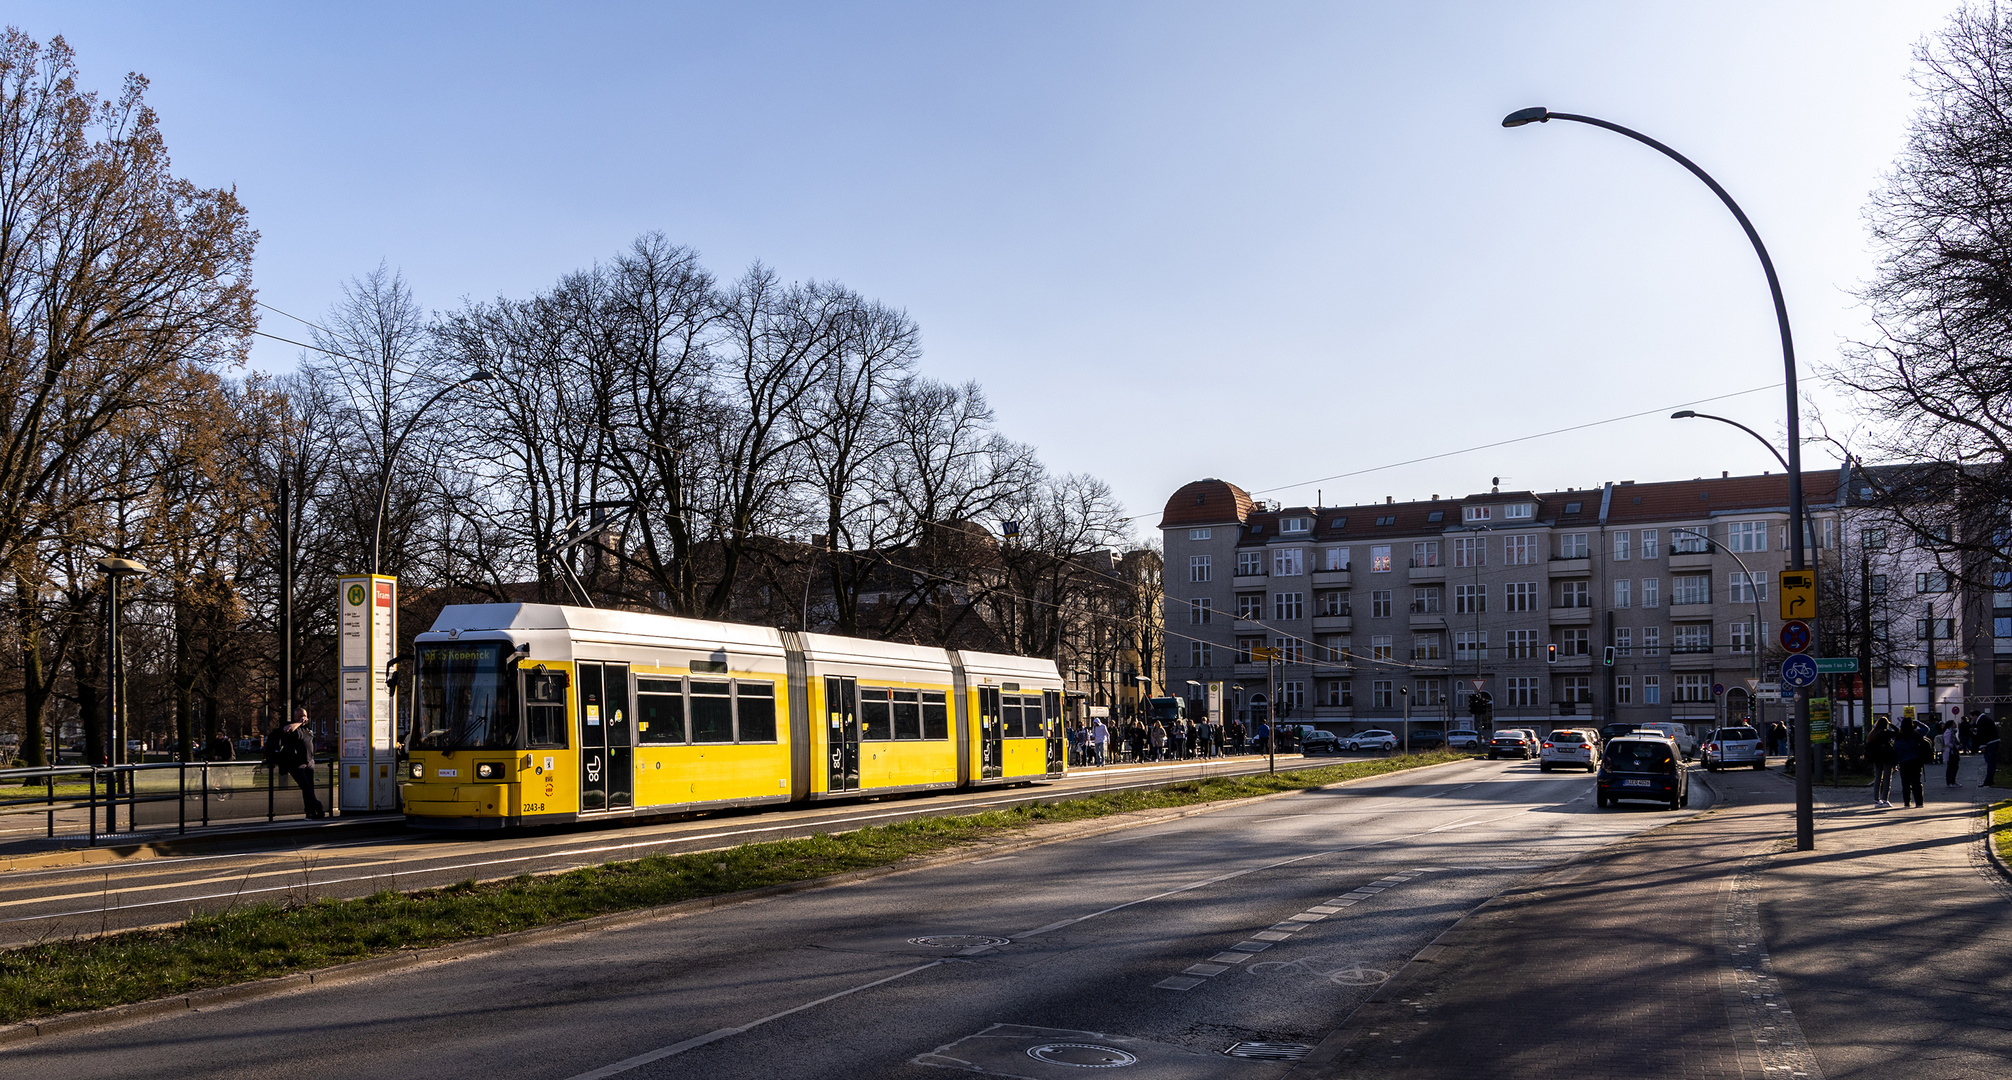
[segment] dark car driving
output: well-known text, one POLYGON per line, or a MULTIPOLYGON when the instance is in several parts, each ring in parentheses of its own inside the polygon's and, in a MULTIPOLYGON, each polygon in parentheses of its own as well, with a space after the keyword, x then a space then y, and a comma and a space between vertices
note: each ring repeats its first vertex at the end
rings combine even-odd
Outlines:
POLYGON ((1408 737, 1408 744, 1411 751, 1432 750, 1442 748, 1446 742, 1446 735, 1442 730, 1430 728, 1415 728, 1410 730, 1408 737))
POLYGON ((1596 777, 1597 805, 1602 808, 1616 805, 1622 800, 1641 800, 1662 803, 1675 810, 1688 804, 1688 773, 1673 744, 1663 737, 1622 736, 1608 741, 1596 777))

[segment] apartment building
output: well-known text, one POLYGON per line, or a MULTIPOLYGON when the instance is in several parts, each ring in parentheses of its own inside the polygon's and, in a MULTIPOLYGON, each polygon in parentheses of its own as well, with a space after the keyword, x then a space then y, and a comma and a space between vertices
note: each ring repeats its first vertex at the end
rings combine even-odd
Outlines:
MULTIPOLYGON (((1491 695, 1496 727, 1673 721, 1701 730, 1733 718, 1775 718, 1751 688, 1779 680, 1777 581, 1789 564, 1787 477, 1765 475, 1650 483, 1622 482, 1548 492, 1498 490, 1454 498, 1335 507, 1282 507, 1259 503, 1232 483, 1213 478, 1184 485, 1167 502, 1161 524, 1165 549, 1167 686, 1200 697, 1209 682, 1223 682, 1225 707, 1247 717, 1253 704, 1290 705, 1292 719, 1342 732, 1412 721, 1464 722, 1476 688, 1491 695), (1265 665, 1251 659, 1256 644, 1280 649, 1285 666, 1272 703, 1265 665)), ((2012 593, 2002 594, 2004 617, 1985 618, 1983 604, 1944 600, 1945 613, 1917 620, 1928 629, 1919 648, 1891 637, 1906 620, 1881 619, 1881 661, 1872 672, 1874 710, 1905 704, 1920 678, 1919 702, 1960 707, 1966 687, 1998 688, 1996 645, 2012 646, 2012 593), (1923 658, 1940 643, 1943 657, 1976 656, 1963 678, 1930 685, 1938 668, 1923 658)), ((1852 506, 1850 476, 1841 472, 1805 472, 1809 558, 1846 593, 1870 583, 1890 595, 1893 567, 1914 564, 1891 545, 1878 552, 1883 575, 1864 573, 1873 558, 1859 546, 1891 536, 1869 512, 1852 506)), ((1861 642, 1838 632, 1819 652, 1855 657, 1861 642)), ((1923 589, 1950 586, 1922 570, 1923 589)))

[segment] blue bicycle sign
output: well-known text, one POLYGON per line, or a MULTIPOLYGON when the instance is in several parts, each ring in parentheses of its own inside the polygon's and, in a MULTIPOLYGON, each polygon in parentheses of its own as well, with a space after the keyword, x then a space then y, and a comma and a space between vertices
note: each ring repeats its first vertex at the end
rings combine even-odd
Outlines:
POLYGON ((1791 654, 1783 660, 1781 667, 1781 679, 1784 684, 1800 688, 1813 685, 1818 675, 1818 668, 1815 659, 1805 654, 1791 654))

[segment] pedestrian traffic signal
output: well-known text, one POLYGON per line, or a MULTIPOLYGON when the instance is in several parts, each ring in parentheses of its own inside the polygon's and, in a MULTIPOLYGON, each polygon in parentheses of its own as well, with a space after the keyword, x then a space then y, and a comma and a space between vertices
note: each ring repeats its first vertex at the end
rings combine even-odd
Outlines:
POLYGON ((1553 664, 1557 663, 1558 657, 1558 647, 1556 643, 1547 644, 1547 662, 1553 664))
POLYGON ((1615 646, 1609 645, 1604 649, 1604 665, 1612 667, 1615 663, 1617 652, 1615 646))

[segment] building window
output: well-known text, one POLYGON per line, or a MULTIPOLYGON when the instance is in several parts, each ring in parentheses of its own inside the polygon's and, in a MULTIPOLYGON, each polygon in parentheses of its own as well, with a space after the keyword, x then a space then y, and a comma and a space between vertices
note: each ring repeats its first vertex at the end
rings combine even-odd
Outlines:
POLYGON ((1511 707, 1532 707, 1537 705, 1537 679, 1533 677, 1511 677, 1507 680, 1510 703, 1511 707))
POLYGON ((1454 634, 1455 660, 1470 662, 1486 661, 1488 657, 1487 631, 1459 631, 1454 634))
POLYGON ((1392 526, 1396 524, 1396 519, 1395 515, 1377 516, 1374 522, 1375 526, 1392 526))
POLYGON ((1567 559, 1584 558, 1589 556, 1588 534, 1584 533, 1571 533, 1561 535, 1559 539, 1559 557, 1567 559))
POLYGON ((1643 675, 1642 680, 1642 689, 1643 705, 1660 705, 1660 675, 1643 675))
POLYGON ((1887 530, 1883 528, 1868 528, 1862 532, 1862 545, 1865 550, 1872 551, 1882 551, 1887 549, 1887 530))
POLYGON ((1199 554, 1190 556, 1190 582, 1207 582, 1211 581, 1212 557, 1206 554, 1199 554))
POLYGON ((1212 530, 1204 528, 1202 529, 1191 529, 1189 535, 1190 541, 1209 541, 1212 537, 1212 530))
POLYGON ((1373 635, 1371 640, 1372 644, 1372 661, 1394 661, 1394 647, 1392 635, 1373 635))
POLYGON ((1884 574, 1875 574, 1870 577, 1869 587, 1872 595, 1885 595, 1888 589, 1888 576, 1884 574))
POLYGON ((1510 612, 1536 611, 1536 582, 1512 582, 1505 585, 1506 610, 1510 612))
POLYGON ((1456 585, 1454 588, 1457 614, 1471 614, 1486 613, 1486 587, 1481 585, 1456 585))
POLYGON ((1647 657, 1661 656, 1661 642, 1660 627, 1646 626, 1642 628, 1642 654, 1647 657))
POLYGON ((1729 575, 1730 594, 1729 601, 1733 603, 1746 603, 1765 602, 1768 598, 1768 572, 1756 572, 1751 575, 1751 580, 1746 572, 1735 571, 1729 575))
POLYGON ((1711 603, 1711 595, 1710 591, 1711 579, 1709 575, 1677 575, 1672 578, 1671 605, 1706 604, 1711 603))
POLYGON ((1250 664, 1254 662, 1252 649, 1263 644, 1263 639, 1255 637, 1239 637, 1236 641, 1235 662, 1239 664, 1250 664))
POLYGON ((1331 590, 1317 594, 1318 614, 1325 616, 1347 616, 1351 614, 1349 599, 1350 593, 1346 590, 1331 590))
POLYGON ((1709 541, 1704 534, 1705 530, 1672 530, 1671 550, 1673 555, 1706 553, 1709 549, 1709 541))
POLYGON ((1281 704, 1292 709, 1299 709, 1305 706, 1305 697, 1303 683, 1296 680, 1280 682, 1280 696, 1281 704))
POLYGON ((1331 707, 1353 707, 1352 690, 1352 680, 1342 679, 1326 680, 1326 704, 1331 707))
POLYGON ((1940 571, 1935 572, 1917 573, 1917 594, 1945 593, 1949 592, 1949 573, 1940 571))
POLYGON ((1695 654, 1711 652, 1711 623, 1697 623, 1695 624, 1678 624, 1673 627, 1672 654, 1695 654))
POLYGON ((1618 657, 1628 657, 1632 655, 1633 636, 1631 627, 1616 627, 1613 631, 1614 642, 1618 657))
POLYGON ((1190 668, 1206 668, 1211 666, 1212 662, 1210 643, 1202 641, 1190 641, 1190 668))
POLYGON ((1392 590, 1372 590, 1372 618, 1387 618, 1391 616, 1392 590))
POLYGON ((1558 583, 1558 608, 1590 608, 1590 583, 1581 579, 1579 581, 1566 581, 1558 583))
POLYGON ((1630 559, 1631 533, 1627 531, 1620 531, 1613 534, 1613 549, 1612 560, 1617 561, 1626 561, 1630 559))
POLYGON ((1468 506, 1463 508, 1463 521, 1468 522, 1481 522, 1490 520, 1491 514, 1491 507, 1485 506, 1468 506))
POLYGON ((1305 643, 1301 638, 1287 636, 1274 638, 1274 647, 1279 651, 1281 662, 1289 664, 1301 664, 1306 662, 1305 653, 1305 643))
POLYGON ((1728 549, 1735 553, 1763 552, 1767 550, 1766 542, 1768 527, 1765 521, 1737 521, 1728 523, 1728 549))
POLYGON ((1503 506, 1503 518, 1509 520, 1528 520, 1534 518, 1534 504, 1528 503, 1522 503, 1503 506))
POLYGON ((1303 618, 1303 592, 1282 592, 1274 594, 1274 605, 1275 619, 1282 622, 1289 621, 1296 621, 1303 618))
POLYGON ((1390 545, 1374 545, 1371 549, 1372 554, 1371 573, 1377 573, 1390 572, 1392 568, 1390 545))
POLYGON ((1618 609, 1625 609, 1632 606, 1632 583, 1630 579, 1621 578, 1614 581, 1614 595, 1613 606, 1618 609))
POLYGON ((1659 606, 1659 579, 1655 578, 1641 580, 1641 607, 1646 608, 1655 608, 1659 606))
POLYGON ((1616 705, 1631 705, 1633 701, 1633 693, 1632 678, 1628 676, 1616 676, 1614 695, 1616 705))
POLYGON ((1711 701, 1710 676, 1703 673, 1683 673, 1674 676, 1673 703, 1701 703, 1711 701))
POLYGON ((1328 663, 1348 663, 1351 659, 1350 655, 1351 641, 1349 635, 1324 635, 1319 640, 1316 651, 1316 659, 1328 663))
POLYGON ((1736 654, 1752 653, 1757 643, 1766 641, 1768 631, 1768 624, 1764 622, 1760 623, 1757 635, 1752 620, 1730 624, 1729 629, 1730 650, 1736 654))
POLYGON ((1537 562, 1537 537, 1533 534, 1508 536, 1504 538, 1504 565, 1529 565, 1537 562))
POLYGON ((1590 676, 1566 676, 1561 681, 1561 701, 1577 704, 1590 704, 1592 700, 1590 676))
POLYGON ((1191 625, 1206 625, 1210 623, 1212 613, 1211 608, 1212 602, 1209 598, 1190 599, 1189 603, 1188 620, 1191 625))
POLYGON ((1559 646, 1560 657, 1589 656, 1589 628, 1564 628, 1553 631, 1559 646))
POLYGON ((1394 689, 1394 682, 1390 680, 1376 680, 1372 682, 1373 707, 1377 708, 1386 709, 1393 707, 1394 689))
POLYGON ((1347 571, 1349 567, 1349 547, 1328 547, 1323 550, 1323 566, 1326 571, 1347 571))
POLYGON ((1932 625, 1934 639, 1945 640, 1953 639, 1954 619, 1936 618, 1938 619, 1916 619, 1916 640, 1929 640, 1932 625))
POLYGON ((1261 576, 1263 572, 1263 552, 1255 550, 1238 552, 1237 576, 1261 576))
POLYGON ((1507 630, 1507 645, 1510 659, 1531 659, 1536 656, 1537 632, 1533 629, 1507 630))
POLYGON ((1297 576, 1303 574, 1303 550, 1298 548, 1280 548, 1272 551, 1272 576, 1286 577, 1297 576))
POLYGON ((1262 610, 1264 594, 1260 593, 1239 593, 1236 598, 1236 617, 1241 620, 1257 620, 1262 618, 1262 610))
POLYGON ((1437 586, 1414 588, 1412 601, 1410 610, 1412 614, 1439 614, 1443 612, 1442 589, 1437 586))
POLYGON ((1441 659, 1442 641, 1438 633, 1414 635, 1412 660, 1437 661, 1441 659))
POLYGON ((1486 565, 1487 537, 1460 537, 1453 540, 1453 566, 1458 567, 1477 567, 1486 565))
POLYGON ((1311 519, 1304 517, 1288 517, 1280 519, 1279 530, 1282 534, 1289 533, 1301 533, 1309 531, 1311 527, 1311 519))
POLYGON ((1415 679, 1415 704, 1422 706, 1443 706, 1445 702, 1443 680, 1437 678, 1415 679))
MULTIPOLYGON (((1804 547, 1812 549, 1827 549, 1834 546, 1835 534, 1835 526, 1834 519, 1827 517, 1813 519, 1806 519, 1804 525, 1804 547)), ((1782 529, 1784 540, 1781 547, 1786 550, 1788 546, 1785 539, 1786 525, 1782 529)))
POLYGON ((1413 542, 1413 549, 1410 566, 1414 568, 1428 568, 1440 566, 1440 543, 1436 541, 1413 542))
POLYGON ((1645 559, 1654 559, 1660 556, 1658 530, 1646 529, 1640 531, 1640 558, 1645 559))

